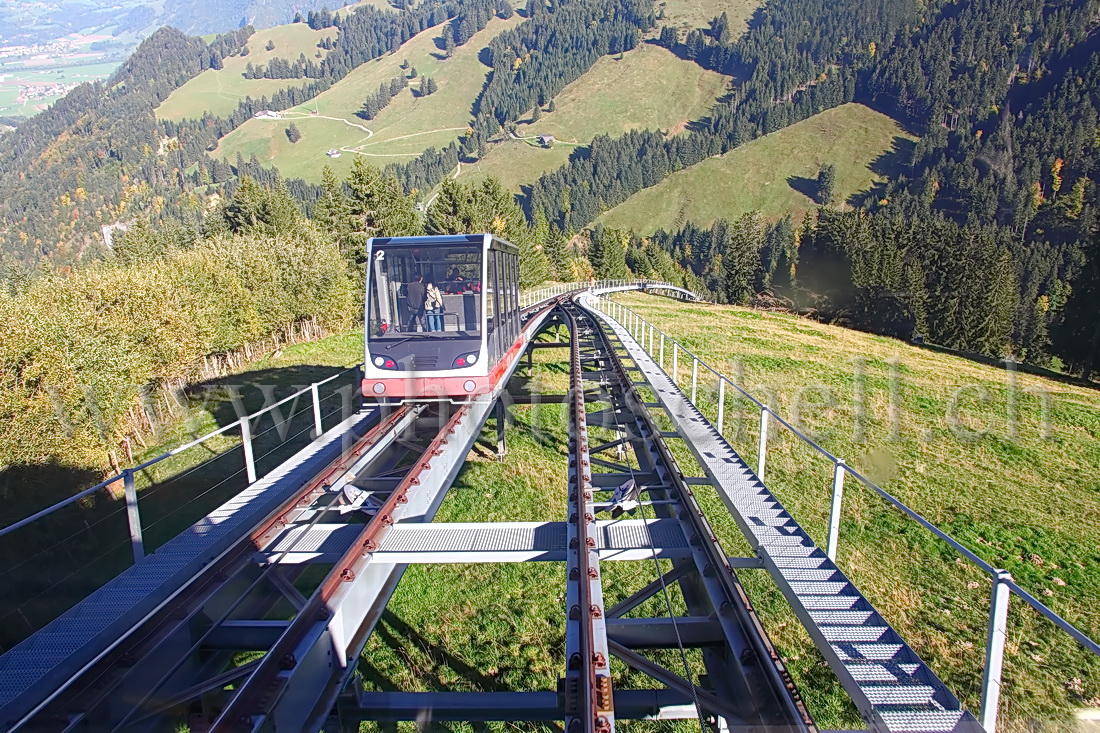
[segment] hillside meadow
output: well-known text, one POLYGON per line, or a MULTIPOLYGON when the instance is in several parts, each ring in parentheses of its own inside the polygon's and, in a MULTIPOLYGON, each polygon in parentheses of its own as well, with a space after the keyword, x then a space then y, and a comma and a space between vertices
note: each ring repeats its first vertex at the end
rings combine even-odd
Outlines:
POLYGON ((429 147, 442 148, 465 134, 473 105, 490 70, 479 59, 480 52, 497 34, 523 21, 518 14, 506 21, 495 17, 467 43, 457 48, 452 58, 446 60, 437 44, 443 25, 427 29, 405 43, 399 51, 362 64, 335 85, 306 104, 283 112, 284 120, 251 119, 222 139, 214 155, 233 161, 240 152, 246 159, 255 154, 262 163, 274 165, 285 177, 299 177, 319 183, 323 166, 328 165, 342 176, 347 174, 356 155, 366 156, 371 163, 381 167, 392 162, 410 160, 429 147), (376 93, 380 85, 409 72, 400 68, 406 59, 418 74, 374 120, 364 120, 357 115, 367 97, 376 93), (438 84, 438 92, 424 98, 416 95, 423 77, 432 77, 438 84), (293 145, 283 132, 292 120, 302 133, 301 140, 293 145), (341 151, 340 158, 325 157, 329 148, 341 151))
POLYGON ((776 219, 789 213, 797 220, 817 205, 813 197, 817 173, 824 164, 834 164, 836 171, 834 205, 843 205, 848 198, 884 179, 887 172, 907 162, 914 138, 887 116, 854 102, 821 112, 805 120, 674 173, 655 186, 638 192, 596 220, 607 227, 632 229, 646 235, 660 229, 674 231, 689 222, 705 228, 720 218, 731 219, 757 209, 768 219, 776 219))
POLYGON ((471 165, 463 165, 460 177, 475 180, 494 175, 510 190, 518 192, 521 185, 531 183, 541 175, 563 165, 578 147, 583 147, 599 134, 616 137, 631 129, 661 129, 673 134, 684 131, 689 122, 704 117, 711 106, 728 90, 729 78, 677 57, 668 50, 650 43, 644 43, 619 57, 611 55, 601 57, 586 74, 564 88, 554 99, 554 112, 543 111, 536 122, 529 113, 517 126, 516 139, 506 139, 493 144, 485 158, 471 165), (541 146, 536 138, 541 135, 552 135, 557 141, 549 148, 541 146))
POLYGON ((328 28, 315 31, 304 23, 295 23, 258 31, 251 36, 248 42, 249 55, 224 58, 222 70, 207 69, 178 88, 158 106, 156 113, 159 119, 174 120, 201 117, 206 111, 216 116, 226 116, 236 109, 240 101, 249 96, 257 100, 283 89, 304 84, 308 80, 296 79, 246 79, 243 75, 248 63, 261 67, 274 58, 283 58, 293 63, 303 53, 307 59, 318 60, 328 53, 317 45, 326 37, 335 37, 335 28, 328 28), (266 47, 269 42, 275 45, 269 52, 266 47))
POLYGON ((682 40, 688 31, 695 28, 709 29, 712 19, 726 12, 730 21, 730 30, 732 38, 737 38, 747 29, 749 20, 761 3, 756 0, 660 0, 656 3, 658 15, 658 26, 670 25, 678 29, 682 40))

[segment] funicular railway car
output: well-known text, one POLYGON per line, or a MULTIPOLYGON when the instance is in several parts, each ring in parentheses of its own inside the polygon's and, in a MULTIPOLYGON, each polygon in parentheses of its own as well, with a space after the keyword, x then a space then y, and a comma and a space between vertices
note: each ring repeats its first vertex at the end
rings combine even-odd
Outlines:
POLYGON ((373 238, 367 242, 368 266, 365 311, 365 365, 362 389, 364 396, 389 400, 466 398, 491 392, 522 347, 519 296, 518 247, 490 234, 373 238))

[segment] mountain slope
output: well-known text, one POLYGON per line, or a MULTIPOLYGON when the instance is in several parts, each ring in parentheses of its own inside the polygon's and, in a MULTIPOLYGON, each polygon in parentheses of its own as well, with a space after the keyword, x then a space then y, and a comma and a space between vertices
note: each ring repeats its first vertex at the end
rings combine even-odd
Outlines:
POLYGON ((319 46, 322 40, 336 37, 336 28, 314 30, 304 23, 294 23, 255 32, 247 43, 249 54, 225 58, 221 69, 207 69, 174 91, 156 110, 158 119, 175 120, 200 117, 205 111, 222 117, 235 110, 239 102, 248 96, 258 99, 285 88, 302 85, 303 79, 246 79, 243 74, 250 63, 254 66, 266 64, 273 58, 281 58, 291 62, 297 60, 300 54, 312 59, 321 59, 328 52, 319 46), (266 49, 269 44, 274 45, 271 50, 266 49))
POLYGON ((847 104, 826 111, 730 151, 674 173, 652 188, 643 189, 601 216, 598 221, 608 227, 632 229, 645 235, 660 229, 672 231, 689 222, 704 228, 721 218, 731 219, 755 209, 771 220, 791 213, 797 219, 815 206, 816 178, 821 167, 829 163, 836 167, 835 201, 842 203, 855 193, 868 189, 896 166, 895 158, 907 158, 914 141, 894 120, 861 104, 847 104))
POLYGON ((565 163, 573 152, 600 134, 618 136, 630 129, 661 129, 673 134, 683 131, 690 122, 703 118, 719 97, 727 92, 730 78, 704 69, 689 61, 679 59, 668 50, 652 44, 642 44, 619 57, 609 55, 602 58, 583 76, 566 87, 554 99, 554 112, 541 112, 537 121, 526 118, 517 125, 515 136, 503 137, 490 145, 488 154, 481 160, 464 168, 460 178, 498 177, 510 190, 518 192, 521 185, 531 183, 544 173, 565 163), (554 136, 556 142, 548 148, 540 145, 536 138, 542 135, 554 136))
POLYGON ((302 106, 285 111, 284 118, 292 119, 302 132, 302 140, 292 145, 282 132, 288 122, 265 119, 251 119, 222 139, 213 155, 233 161, 238 153, 247 158, 254 154, 261 162, 275 166, 285 176, 320 182, 322 166, 328 164, 343 176, 356 155, 366 156, 380 166, 396 161, 407 161, 430 147, 443 147, 463 136, 471 118, 471 108, 490 70, 479 59, 480 52, 493 37, 523 21, 518 15, 508 20, 496 18, 455 51, 452 58, 444 60, 437 41, 445 26, 430 27, 408 41, 397 51, 361 65, 327 91, 302 106), (375 94, 380 84, 410 72, 400 68, 406 59, 418 75, 371 121, 357 116, 368 96, 375 94), (435 80, 440 90, 423 98, 414 95, 424 76, 435 80), (343 152, 337 160, 324 156, 331 147, 343 152))

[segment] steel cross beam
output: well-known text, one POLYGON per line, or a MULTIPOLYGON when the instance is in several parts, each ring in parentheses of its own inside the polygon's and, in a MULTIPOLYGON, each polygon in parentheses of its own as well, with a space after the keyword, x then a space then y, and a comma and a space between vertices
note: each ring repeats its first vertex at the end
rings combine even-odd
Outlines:
POLYGON ((603 617, 603 599, 596 539, 593 533, 595 523, 591 466, 585 409, 584 378, 582 374, 581 343, 591 344, 591 325, 578 319, 569 309, 565 311, 571 335, 570 365, 572 409, 569 426, 569 443, 570 447, 568 496, 567 595, 566 673, 565 677, 566 733, 611 733, 614 729, 614 711, 606 633, 603 617))

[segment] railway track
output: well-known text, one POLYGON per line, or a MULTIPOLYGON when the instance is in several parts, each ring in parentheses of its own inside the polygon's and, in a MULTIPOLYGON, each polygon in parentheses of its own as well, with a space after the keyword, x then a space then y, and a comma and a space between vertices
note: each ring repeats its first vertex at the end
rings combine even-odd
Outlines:
MULTIPOLYGON (((614 508, 606 496, 616 481, 637 483, 640 514, 678 523, 689 548, 686 558, 674 562, 669 579, 659 575, 650 586, 607 611, 601 608, 594 616, 619 618, 646 599, 677 584, 691 616, 678 622, 669 603, 670 647, 679 647, 685 667, 689 667, 684 649, 695 645, 676 625, 710 624, 712 635, 701 651, 709 685, 707 689, 693 681, 690 669, 681 675, 659 667, 619 640, 603 638, 604 620, 591 631, 592 644, 603 642, 611 655, 681 692, 690 700, 700 718, 727 727, 812 731, 816 727, 722 548, 635 383, 609 335, 582 309, 570 304, 564 307, 574 336, 571 363, 573 424, 583 426, 585 438, 590 419, 617 436, 592 450, 577 440, 571 459, 584 469, 581 486, 586 505, 575 517, 591 533, 594 515, 614 508), (586 380, 597 389, 585 399, 576 399, 586 380), (599 480, 605 499, 593 501, 593 480, 599 480), (586 412, 593 403, 607 405, 601 412, 586 412), (614 449, 617 460, 600 457, 614 449)), ((600 680, 598 663, 593 665, 588 678, 593 700, 610 681, 600 680)), ((582 730, 611 731, 614 719, 597 708, 594 726, 582 730)), ((647 529, 655 558, 660 544, 647 529)), ((602 660, 598 651, 592 659, 602 660)))
POLYGON ((567 733, 611 733, 618 718, 695 718, 726 729, 811 731, 815 728, 723 552, 607 333, 566 296, 549 306, 525 311, 527 320, 563 323, 569 330, 568 454, 568 518, 531 527, 429 524, 490 412, 501 407, 492 401, 418 403, 385 407, 377 423, 232 545, 193 575, 179 590, 15 725, 28 730, 157 730, 183 717, 193 731, 318 730, 336 721, 346 730, 356 729, 360 720, 422 720, 427 709, 434 720, 563 719, 567 733), (567 565, 565 665, 559 690, 495 693, 354 693, 356 660, 409 562, 510 562, 518 559, 563 560, 567 565), (652 562, 655 580, 613 604, 605 603, 601 561, 652 562), (655 689, 613 690, 612 657, 652 679, 655 689), (611 494, 634 481, 642 518, 606 517, 615 506, 611 494), (679 649, 684 669, 673 672, 645 656, 649 648, 679 649), (625 618, 644 601, 665 594, 667 617, 625 618), (686 606, 687 616, 676 616, 667 596, 674 585, 686 606), (697 651, 703 668, 689 666, 687 653, 697 651), (458 538, 480 553, 456 549, 458 538))

